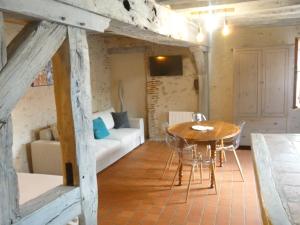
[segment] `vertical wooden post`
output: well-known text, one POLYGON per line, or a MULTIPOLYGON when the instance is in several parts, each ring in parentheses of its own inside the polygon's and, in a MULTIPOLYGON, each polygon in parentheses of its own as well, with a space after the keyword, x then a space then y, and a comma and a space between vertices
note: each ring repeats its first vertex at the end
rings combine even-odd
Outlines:
POLYGON ((87 40, 85 31, 77 28, 68 27, 68 37, 53 59, 54 77, 58 127, 62 151, 64 182, 67 185, 71 185, 80 186, 81 192, 82 215, 80 217, 80 224, 93 225, 97 225, 97 211, 98 205, 96 171, 96 161, 94 152, 91 145, 93 137, 92 128, 92 115, 91 98, 90 75, 90 69, 87 40))
POLYGON ((190 47, 190 51, 193 53, 196 66, 198 75, 199 85, 199 109, 208 119, 209 117, 209 88, 208 67, 208 49, 205 47, 200 46, 190 47))
MULTIPOLYGON (((6 225, 11 224, 15 222, 19 214, 18 193, 18 189, 17 176, 15 170, 13 166, 12 151, 12 127, 11 116, 9 115, 4 121, 0 121, 0 198, 0 224, 6 225)), ((2 69, 5 64, 7 59, 5 38, 4 37, 4 29, 3 16, 0 11, 0 69, 2 69)))

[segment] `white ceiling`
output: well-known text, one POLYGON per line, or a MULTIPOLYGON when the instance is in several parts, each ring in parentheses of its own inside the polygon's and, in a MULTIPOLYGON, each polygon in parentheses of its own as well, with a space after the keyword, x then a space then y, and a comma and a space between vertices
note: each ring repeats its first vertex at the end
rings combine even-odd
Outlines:
POLYGON ((300 25, 300 0, 229 0, 210 0, 212 1, 204 0, 156 0, 157 3, 167 6, 194 18, 200 20, 210 12, 214 15, 217 15, 221 18, 226 18, 229 23, 238 26, 251 26, 274 25, 300 25))

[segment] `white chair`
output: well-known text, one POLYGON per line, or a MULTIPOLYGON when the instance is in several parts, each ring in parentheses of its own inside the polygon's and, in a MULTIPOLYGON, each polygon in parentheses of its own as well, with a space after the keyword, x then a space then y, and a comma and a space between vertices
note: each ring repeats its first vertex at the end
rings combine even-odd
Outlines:
POLYGON ((167 170, 169 170, 173 163, 174 158, 176 154, 176 149, 177 145, 176 142, 176 138, 173 136, 172 136, 166 132, 165 133, 165 142, 167 145, 169 151, 170 149, 170 152, 164 168, 163 173, 161 178, 163 178, 167 170))

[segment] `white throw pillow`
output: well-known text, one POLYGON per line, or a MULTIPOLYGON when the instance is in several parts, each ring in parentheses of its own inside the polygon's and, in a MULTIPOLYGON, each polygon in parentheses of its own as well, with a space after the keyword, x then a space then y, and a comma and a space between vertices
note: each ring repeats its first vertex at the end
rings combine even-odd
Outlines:
POLYGON ((52 134, 53 136, 55 141, 59 141, 60 139, 57 127, 57 124, 53 124, 50 126, 51 132, 52 130, 52 134))
POLYGON ((50 141, 54 139, 53 138, 52 133, 50 128, 45 128, 47 129, 43 129, 39 131, 39 136, 40 140, 46 140, 50 141))
POLYGON ((93 113, 93 119, 95 119, 99 117, 101 117, 103 121, 105 124, 105 125, 108 130, 113 128, 114 126, 114 122, 113 118, 111 114, 111 112, 114 112, 114 109, 112 108, 108 108, 110 109, 100 112, 93 113))

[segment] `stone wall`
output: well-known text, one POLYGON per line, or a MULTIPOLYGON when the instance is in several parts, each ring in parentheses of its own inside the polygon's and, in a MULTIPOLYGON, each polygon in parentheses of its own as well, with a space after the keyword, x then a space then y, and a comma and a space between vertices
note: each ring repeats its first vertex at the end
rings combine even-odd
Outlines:
POLYGON ((198 109, 198 93, 194 87, 194 81, 197 77, 196 69, 193 61, 193 57, 187 48, 181 48, 162 46, 153 45, 148 48, 148 56, 167 55, 183 55, 183 76, 157 77, 152 77, 148 72, 147 79, 147 103, 148 109, 149 131, 150 138, 156 139, 161 138, 162 134, 161 127, 163 123, 168 121, 168 111, 189 111, 196 112, 198 109))
MULTIPOLYGON (((116 51, 140 51, 144 47, 145 55, 146 82, 148 121, 149 135, 151 139, 159 139, 162 137, 161 126, 163 123, 168 121, 168 111, 198 111, 198 93, 194 88, 194 81, 197 77, 196 69, 193 57, 188 48, 184 48, 171 46, 165 46, 134 39, 121 37, 108 37, 106 40, 107 48, 116 51), (156 56, 159 55, 183 55, 183 76, 155 77, 149 75, 148 60, 148 56, 156 56)), ((136 87, 138 92, 143 90, 136 87)), ((124 60, 126 60, 126 55, 124 52, 124 60)))

